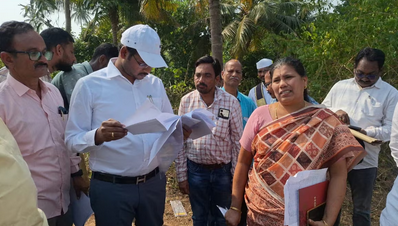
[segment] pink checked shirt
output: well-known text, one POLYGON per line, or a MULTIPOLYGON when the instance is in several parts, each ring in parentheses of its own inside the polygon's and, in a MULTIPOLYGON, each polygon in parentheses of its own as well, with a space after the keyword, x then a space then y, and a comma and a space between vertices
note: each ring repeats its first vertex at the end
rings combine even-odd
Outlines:
POLYGON ((187 180, 187 158, 196 163, 203 164, 209 164, 232 163, 231 173, 233 174, 236 164, 240 148, 239 140, 243 130, 240 104, 237 98, 218 88, 217 88, 215 93, 214 102, 209 106, 207 106, 200 96, 200 93, 196 90, 184 96, 181 100, 179 110, 179 116, 198 108, 206 109, 214 114, 213 120, 216 125, 211 134, 194 140, 188 139, 185 145, 184 150, 180 152, 176 160, 177 174, 177 178, 179 182, 187 180), (221 110, 224 117, 218 117, 221 110))
POLYGON ((19 82, 9 75, 5 81, 0 84, 0 118, 2 118, 16 140, 20 149, 22 155, 28 166, 38 191, 38 207, 44 211, 48 219, 60 215, 62 210, 66 213, 70 200, 69 193, 71 181, 71 174, 78 171, 78 164, 81 158, 68 152, 64 143, 64 134, 67 117, 61 117, 58 111, 58 107, 63 105, 63 101, 59 91, 56 87, 49 83, 40 81, 42 100, 37 96, 36 92, 19 82))

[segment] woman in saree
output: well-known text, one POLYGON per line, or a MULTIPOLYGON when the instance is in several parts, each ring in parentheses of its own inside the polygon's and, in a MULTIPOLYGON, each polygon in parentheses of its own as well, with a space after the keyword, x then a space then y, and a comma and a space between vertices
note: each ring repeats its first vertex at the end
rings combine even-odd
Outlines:
POLYGON ((227 224, 234 226, 238 224, 240 217, 240 208, 242 204, 245 189, 245 198, 248 209, 247 222, 248 226, 264 225, 268 226, 279 225, 284 225, 284 195, 283 191, 286 180, 300 171, 324 168, 328 168, 329 184, 324 215, 321 221, 309 221, 310 225, 329 226, 333 225, 339 212, 345 195, 347 172, 364 157, 365 153, 362 147, 351 134, 347 126, 342 123, 333 112, 320 105, 311 105, 307 100, 306 89, 308 80, 302 63, 298 60, 291 58, 285 58, 276 62, 271 70, 272 87, 279 102, 260 107, 255 110, 248 121, 241 139, 241 148, 237 165, 234 174, 231 206, 226 215, 227 224), (253 161, 253 169, 249 169, 253 161))

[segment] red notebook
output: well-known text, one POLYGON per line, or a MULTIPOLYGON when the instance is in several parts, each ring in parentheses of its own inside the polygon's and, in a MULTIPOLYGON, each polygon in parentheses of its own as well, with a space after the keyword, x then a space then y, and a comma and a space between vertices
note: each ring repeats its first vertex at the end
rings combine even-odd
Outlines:
POLYGON ((327 191, 329 182, 327 179, 326 181, 307 187, 299 189, 299 226, 306 226, 308 217, 313 220, 322 220, 325 205, 327 196, 327 191), (321 219, 316 219, 319 218, 321 219))

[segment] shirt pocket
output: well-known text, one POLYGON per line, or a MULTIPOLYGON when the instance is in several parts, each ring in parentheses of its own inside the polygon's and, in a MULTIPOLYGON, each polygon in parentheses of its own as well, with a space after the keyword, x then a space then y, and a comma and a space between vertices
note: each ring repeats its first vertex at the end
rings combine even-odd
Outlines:
POLYGON ((51 132, 54 132, 57 136, 59 138, 63 140, 64 138, 65 131, 66 125, 68 118, 68 114, 59 114, 58 109, 54 110, 55 109, 52 109, 47 112, 49 118, 49 122, 53 125, 50 125, 51 128, 51 132))
POLYGON ((229 132, 229 119, 218 118, 215 122, 216 126, 216 127, 213 128, 213 132, 212 130, 214 136, 220 138, 221 140, 225 140, 228 138, 229 132))
POLYGON ((362 109, 362 113, 367 116, 373 117, 376 116, 381 118, 383 115, 383 104, 376 99, 370 96, 369 97, 365 99, 364 104, 362 109))
POLYGON ((152 96, 151 101, 161 112, 162 110, 162 104, 163 106, 162 102, 162 98, 157 97, 153 97, 152 96))

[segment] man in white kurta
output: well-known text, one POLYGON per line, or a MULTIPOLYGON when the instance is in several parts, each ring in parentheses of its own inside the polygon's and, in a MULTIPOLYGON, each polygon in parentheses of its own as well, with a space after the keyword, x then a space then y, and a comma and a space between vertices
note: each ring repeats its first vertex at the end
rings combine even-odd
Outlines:
MULTIPOLYGON (((334 85, 326 97, 322 104, 334 111, 344 123, 362 128, 361 132, 371 137, 387 142, 390 138, 393 112, 398 100, 398 91, 391 85, 383 81, 381 77, 385 56, 381 50, 369 48, 365 48, 360 51, 356 57, 355 61, 354 78, 340 81, 334 85)), ((348 181, 351 187, 353 203, 353 226, 370 226, 370 208, 372 196, 377 174, 378 158, 381 145, 371 145, 365 142, 365 149, 367 154, 361 163, 356 166, 348 174, 348 181)))

